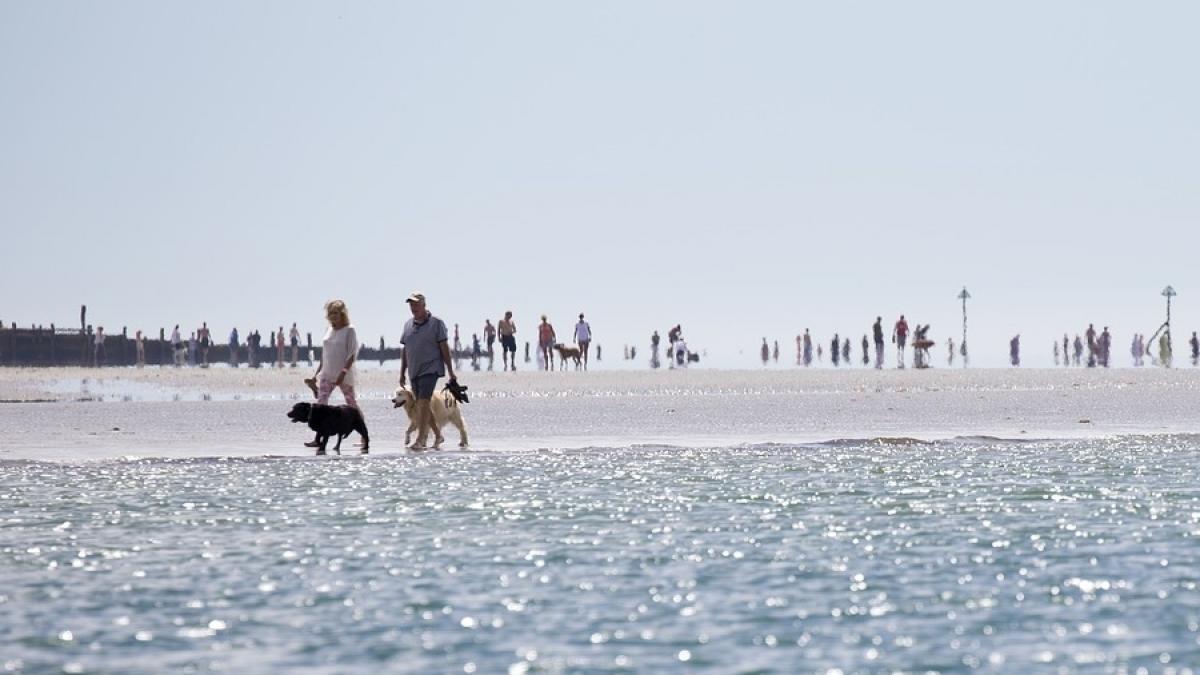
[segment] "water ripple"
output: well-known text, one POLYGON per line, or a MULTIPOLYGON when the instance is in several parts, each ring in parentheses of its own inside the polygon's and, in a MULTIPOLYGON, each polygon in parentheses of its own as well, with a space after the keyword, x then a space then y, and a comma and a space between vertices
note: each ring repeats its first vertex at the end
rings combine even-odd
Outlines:
POLYGON ((1200 600, 1196 576, 1200 519, 1196 470, 1200 444, 1195 437, 1129 437, 1097 440, 1020 442, 967 438, 932 444, 897 439, 804 446, 769 445, 707 449, 649 446, 564 452, 451 453, 341 460, 144 460, 64 464, 6 461, 0 498, 0 626, 6 646, 0 667, 8 671, 137 672, 204 670, 338 672, 384 668, 441 672, 640 671, 698 670, 755 672, 835 669, 956 671, 1031 668, 1168 670, 1200 662, 1200 600))

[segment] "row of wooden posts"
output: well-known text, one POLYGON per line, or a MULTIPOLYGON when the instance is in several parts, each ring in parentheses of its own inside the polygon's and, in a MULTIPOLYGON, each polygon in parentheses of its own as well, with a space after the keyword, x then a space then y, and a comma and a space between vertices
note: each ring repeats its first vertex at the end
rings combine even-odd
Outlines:
MULTIPOLYGON (((40 327, 18 328, 15 323, 8 326, 0 325, 0 365, 19 367, 76 366, 131 366, 137 363, 136 341, 124 327, 120 334, 106 335, 104 340, 103 361, 98 364, 94 330, 90 325, 80 329, 63 329, 51 324, 49 328, 40 327)), ((249 345, 243 342, 238 347, 236 356, 232 354, 229 344, 212 344, 208 352, 208 363, 253 363, 269 365, 277 361, 276 345, 260 345, 251 358, 249 345)), ((175 364, 173 346, 167 338, 165 329, 160 329, 156 339, 143 336, 144 364, 168 366, 175 364)), ((386 348, 381 339, 379 348, 364 347, 360 352, 360 359, 384 361, 400 358, 400 348, 386 348)), ((298 359, 308 363, 320 359, 321 347, 311 345, 311 334, 298 350, 298 359)), ((284 363, 291 363, 292 349, 290 343, 284 347, 284 363)), ((198 352, 195 357, 198 364, 202 357, 198 352)))

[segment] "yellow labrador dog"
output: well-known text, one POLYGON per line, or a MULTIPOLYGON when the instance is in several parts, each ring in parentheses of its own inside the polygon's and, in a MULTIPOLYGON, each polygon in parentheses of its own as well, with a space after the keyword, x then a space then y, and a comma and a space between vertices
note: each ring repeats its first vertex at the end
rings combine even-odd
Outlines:
POLYGON ((579 347, 572 345, 566 345, 559 343, 552 347, 558 352, 560 361, 560 370, 565 369, 568 358, 573 359, 576 371, 581 369, 581 351, 579 347))
MULTIPOLYGON (((444 439, 441 430, 448 422, 457 428, 460 438, 459 447, 467 448, 468 442, 467 431, 462 417, 461 408, 458 402, 448 390, 435 392, 430 402, 435 438, 434 447, 439 448, 444 439)), ((410 422, 405 438, 405 447, 409 446, 413 433, 417 431, 415 420, 414 404, 416 399, 414 393, 406 387, 402 385, 395 390, 392 400, 394 407, 404 407, 410 422)))

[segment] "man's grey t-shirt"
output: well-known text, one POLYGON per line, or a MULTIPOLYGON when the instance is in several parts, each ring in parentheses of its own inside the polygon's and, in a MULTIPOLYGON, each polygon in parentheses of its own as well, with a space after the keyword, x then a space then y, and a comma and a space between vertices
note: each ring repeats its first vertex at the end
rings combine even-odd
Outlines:
POLYGON ((445 322, 429 313, 424 322, 418 323, 413 319, 409 319, 404 326, 401 342, 404 346, 408 365, 409 377, 414 380, 424 375, 436 375, 440 377, 445 375, 445 369, 439 344, 448 340, 448 335, 445 322))

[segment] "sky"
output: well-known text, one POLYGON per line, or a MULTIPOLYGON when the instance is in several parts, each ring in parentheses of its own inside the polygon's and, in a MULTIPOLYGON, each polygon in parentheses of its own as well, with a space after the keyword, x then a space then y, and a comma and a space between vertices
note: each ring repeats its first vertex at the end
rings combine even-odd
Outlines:
POLYGON ((411 290, 423 290, 434 313, 468 334, 512 309, 525 340, 543 313, 566 335, 579 311, 586 312, 598 342, 613 350, 680 322, 690 343, 729 365, 753 365, 762 337, 787 345, 806 328, 825 341, 834 331, 859 339, 877 316, 932 324, 931 338, 962 337, 960 289, 968 287, 972 361, 1001 366, 1011 337, 1020 332, 1028 363, 1049 365, 1053 339, 1109 324, 1122 354, 1133 332, 1152 333, 1164 319, 1163 286, 1173 284, 1176 343, 1200 327, 1200 189, 1200 87, 1195 86, 1200 5, 1190 2, 601 2, 80 2, 11 0, 0 4, 0 321, 76 326, 80 303, 107 332, 209 323, 216 333, 297 323, 319 333, 326 299, 343 298, 364 341, 398 341, 411 290))

